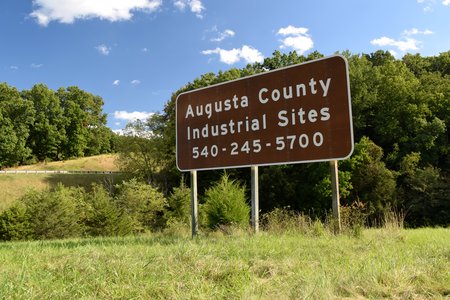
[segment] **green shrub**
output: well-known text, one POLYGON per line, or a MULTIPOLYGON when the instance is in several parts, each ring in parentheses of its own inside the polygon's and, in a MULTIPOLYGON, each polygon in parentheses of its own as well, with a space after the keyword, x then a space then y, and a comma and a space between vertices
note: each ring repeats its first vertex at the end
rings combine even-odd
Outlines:
POLYGON ((165 224, 165 214, 168 204, 163 194, 153 187, 145 183, 138 182, 135 178, 118 186, 117 185, 118 193, 116 197, 117 204, 124 214, 127 214, 131 219, 133 230, 135 232, 141 232, 147 230, 159 230, 163 228, 165 224))
POLYGON ((19 202, 14 205, 0 214, 0 241, 9 241, 29 239, 31 235, 31 228, 30 224, 26 215, 26 207, 21 203, 19 202))
POLYGON ((133 229, 133 225, 131 217, 121 212, 113 198, 102 185, 94 185, 91 192, 86 195, 86 217, 84 222, 86 226, 86 233, 90 236, 122 236, 131 233, 133 229))
POLYGON ((180 186, 181 187, 176 187, 170 195, 168 199, 169 210, 167 214, 168 219, 174 219, 179 222, 186 224, 190 224, 190 217, 191 213, 190 209, 191 193, 190 187, 189 189, 183 181, 180 186))
POLYGON ((238 182, 231 180, 227 174, 224 174, 219 182, 218 182, 212 187, 207 190, 205 195, 206 200, 204 208, 207 218, 207 224, 209 228, 217 228, 222 225, 231 225, 241 227, 248 226, 249 220, 250 207, 246 202, 245 191, 245 187, 241 186, 238 182))
POLYGON ((52 239, 74 237, 80 236, 84 231, 84 226, 82 223, 84 190, 81 188, 68 188, 58 184, 54 191, 47 190, 41 191, 31 191, 24 195, 20 200, 24 204, 26 212, 26 218, 30 224, 31 234, 32 238, 37 239, 52 239))

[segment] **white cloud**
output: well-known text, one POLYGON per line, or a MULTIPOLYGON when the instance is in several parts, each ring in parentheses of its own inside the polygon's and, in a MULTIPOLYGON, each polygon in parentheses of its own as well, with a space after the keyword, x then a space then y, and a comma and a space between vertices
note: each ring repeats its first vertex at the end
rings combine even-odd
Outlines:
POLYGON ((190 10, 190 11, 194 13, 195 13, 198 18, 203 18, 203 14, 202 14, 205 9, 205 8, 202 3, 201 0, 175 0, 174 2, 174 6, 179 10, 184 11, 188 6, 190 10))
POLYGON ((413 29, 405 30, 403 33, 403 35, 408 36, 421 34, 424 35, 428 35, 435 34, 430 30, 424 30, 422 31, 416 28, 411 28, 413 29))
POLYGON ((291 25, 288 25, 290 26, 284 28, 280 28, 277 33, 277 34, 285 36, 296 35, 307 35, 308 30, 307 28, 299 27, 298 28, 291 25))
MULTIPOLYGON (((418 3, 425 6, 424 7, 423 10, 426 12, 431 12, 433 11, 433 7, 436 3, 436 0, 417 0, 417 4, 418 3)), ((440 0, 441 4, 445 6, 449 6, 450 4, 450 0, 440 0)))
POLYGON ((412 37, 418 35, 430 35, 435 33, 430 30, 426 29, 427 30, 420 30, 416 28, 412 28, 403 31, 399 39, 395 39, 384 36, 370 41, 372 45, 383 47, 394 47, 397 51, 396 51, 393 49, 389 50, 390 52, 394 52, 398 55, 397 50, 401 52, 413 51, 417 51, 422 42, 412 37))
POLYGON ((182 11, 186 8, 187 4, 187 1, 183 0, 176 0, 178 1, 174 1, 174 6, 178 9, 182 11))
POLYGON ((417 0, 417 4, 418 3, 422 5, 424 5, 423 11, 424 10, 426 12, 430 12, 434 9, 432 9, 432 5, 433 5, 435 0, 417 0))
POLYGON ((247 63, 263 62, 264 57, 261 52, 254 48, 250 46, 245 45, 239 49, 234 48, 230 50, 226 50, 224 49, 218 48, 210 50, 205 50, 200 53, 207 55, 211 55, 215 54, 219 55, 219 60, 224 63, 230 65, 234 64, 238 62, 242 59, 247 63))
POLYGON ((113 85, 118 86, 120 84, 120 80, 114 80, 113 83, 113 85))
POLYGON ((114 114, 114 118, 118 120, 125 120, 129 122, 140 120, 144 121, 145 120, 152 116, 155 113, 144 112, 146 111, 140 112, 136 111, 132 112, 122 111, 115 111, 114 114))
POLYGON ((229 29, 227 29, 224 31, 219 33, 217 38, 212 38, 211 41, 216 42, 220 42, 227 38, 235 36, 235 32, 229 29))
POLYGON ((103 44, 101 45, 99 45, 94 48, 101 54, 106 56, 110 54, 111 48, 103 44))
POLYGON ((29 66, 32 68, 39 68, 43 67, 43 64, 39 64, 33 63, 29 66))
POLYGON ((248 63, 261 62, 264 60, 264 57, 261 52, 260 52, 255 48, 245 45, 241 48, 240 52, 240 56, 248 63))
POLYGON ((411 38, 406 38, 402 40, 396 40, 386 37, 380 37, 382 38, 375 39, 370 42, 373 45, 382 47, 391 46, 389 47, 394 47, 403 52, 405 52, 411 50, 419 50, 418 46, 421 42, 415 39, 411 38))
POLYGON ((313 48, 314 43, 311 37, 308 33, 309 29, 302 27, 296 27, 289 25, 288 27, 278 29, 277 35, 285 36, 281 41, 282 45, 279 47, 282 49, 289 48, 294 50, 301 55, 307 51, 313 48))
POLYGON ((201 18, 203 17, 202 13, 205 8, 200 0, 191 0, 189 3, 189 5, 191 9, 192 12, 196 14, 197 17, 201 18))
POLYGON ((9 69, 13 70, 17 70, 20 68, 17 66, 13 65, 9 67, 11 68, 9 69))
POLYGON ((145 47, 146 48, 142 48, 141 51, 145 53, 146 53, 150 50, 149 49, 145 47))
POLYGON ((142 82, 139 80, 135 79, 130 82, 132 85, 138 85, 142 82))
POLYGON ((126 1, 120 0, 38 0, 33 0, 33 5, 36 9, 29 15, 34 18, 41 26, 46 26, 52 21, 56 21, 62 23, 72 23, 78 19, 90 19, 97 18, 113 22, 118 21, 130 20, 133 16, 133 11, 142 11, 148 13, 156 11, 162 4, 162 0, 128 0, 126 1))

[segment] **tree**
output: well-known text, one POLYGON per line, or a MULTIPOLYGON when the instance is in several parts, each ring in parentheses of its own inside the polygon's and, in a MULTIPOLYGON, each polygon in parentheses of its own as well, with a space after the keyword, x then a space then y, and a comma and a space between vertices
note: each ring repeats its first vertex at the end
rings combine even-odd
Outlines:
POLYGON ((419 77, 427 73, 431 68, 431 64, 430 60, 423 57, 418 53, 414 54, 409 54, 408 52, 402 59, 403 63, 415 74, 415 76, 419 77))
POLYGON ((111 148, 112 131, 106 128, 106 114, 102 112, 103 100, 101 97, 95 96, 76 87, 73 86, 66 89, 60 88, 57 93, 62 107, 64 111, 64 126, 66 134, 66 138, 62 146, 63 153, 65 158, 93 155, 110 152, 111 148))
MULTIPOLYGON (((284 67, 304 62, 308 59, 303 56, 299 56, 296 51, 293 51, 287 54, 284 54, 277 50, 275 51, 274 51, 271 57, 269 57, 265 58, 263 63, 262 65, 262 69, 267 70, 273 70, 284 67)), ((313 52, 311 55, 311 59, 315 56, 320 56, 318 52, 313 52)))
POLYGON ((54 160, 59 160, 61 157, 60 149, 66 138, 65 133, 63 113, 59 100, 55 93, 43 84, 37 84, 30 90, 22 92, 23 97, 33 103, 35 111, 35 117, 33 125, 30 128, 30 134, 28 140, 28 144, 31 149, 38 160, 43 161, 47 159, 54 160))
POLYGON ((378 68, 374 68, 366 56, 353 55, 347 54, 347 57, 349 65, 349 74, 352 102, 352 110, 353 120, 355 139, 358 140, 364 136, 373 136, 375 128, 373 123, 376 117, 376 111, 374 108, 378 100, 378 91, 377 91, 381 75, 378 68))
POLYGON ((395 61, 395 57, 388 51, 379 50, 375 52, 370 54, 365 54, 364 56, 371 62, 374 67, 385 65, 386 63, 393 62, 395 61))
POLYGON ((433 99, 431 88, 426 92, 420 92, 426 87, 421 82, 421 78, 417 78, 406 66, 403 62, 392 60, 389 56, 385 57, 380 53, 374 57, 364 56, 353 56, 349 58, 351 90, 352 96, 354 122, 356 139, 367 136, 384 149, 390 159, 391 166, 397 166, 403 156, 411 152, 436 153, 429 158, 436 161, 442 151, 441 147, 437 141, 442 140, 446 130, 444 119, 430 110, 431 106, 429 99, 433 99), (375 60, 375 66, 371 65, 369 59, 375 60))
POLYGON ((449 179, 445 180, 440 174, 440 170, 432 166, 420 167, 420 163, 421 157, 419 153, 411 153, 403 158, 401 163, 399 183, 399 190, 404 200, 402 207, 406 213, 408 225, 415 227, 422 226, 436 226, 434 225, 447 226, 450 224, 450 190, 449 179))
POLYGON ((446 51, 448 52, 439 53, 441 54, 438 56, 430 57, 429 60, 431 64, 430 71, 433 72, 437 72, 443 75, 450 75, 450 51, 446 51))
POLYGON ((26 161, 31 155, 31 150, 26 143, 29 136, 30 128, 34 121, 35 112, 31 102, 23 99, 18 91, 14 88, 9 87, 6 83, 1 83, 0 86, 0 169, 4 166, 12 166, 26 161))
POLYGON ((4 117, 0 110, 0 169, 4 166, 9 166, 13 165, 17 163, 17 157, 15 157, 15 149, 18 141, 18 137, 15 133, 14 128, 11 121, 8 117, 4 117))
POLYGON ((355 146, 354 152, 351 158, 343 162, 341 169, 351 173, 351 180, 352 188, 349 194, 347 202, 351 204, 356 201, 361 202, 367 205, 369 217, 369 221, 374 222, 380 221, 386 211, 397 207, 396 188, 396 173, 388 169, 383 161, 383 149, 377 145, 368 138, 364 136, 355 146))
POLYGON ((159 173, 160 163, 159 157, 158 138, 148 125, 146 121, 137 120, 127 125, 124 132, 124 136, 120 137, 117 147, 119 152, 118 162, 120 169, 150 184, 158 185, 157 178, 159 173))
POLYGON ((433 117, 435 119, 435 123, 441 125, 432 146, 427 149, 420 149, 422 164, 429 164, 436 165, 445 170, 450 171, 450 160, 449 156, 450 152, 450 96, 450 76, 443 76, 438 73, 426 73, 419 78, 421 83, 417 94, 417 98, 428 110, 429 118, 433 117))

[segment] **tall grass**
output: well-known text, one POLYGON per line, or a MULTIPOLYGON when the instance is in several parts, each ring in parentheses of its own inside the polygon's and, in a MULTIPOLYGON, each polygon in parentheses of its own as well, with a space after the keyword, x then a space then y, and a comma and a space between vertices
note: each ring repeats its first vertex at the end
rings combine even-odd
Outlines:
POLYGON ((243 234, 236 236, 201 236, 195 239, 174 235, 149 235, 121 238, 102 238, 36 242, 0 243, 0 299, 111 299, 115 298, 140 299, 327 299, 335 298, 442 299, 450 295, 449 275, 450 271, 449 259, 450 229, 438 229, 402 230, 404 238, 400 239, 385 234, 385 229, 369 229, 360 239, 346 235, 306 235, 292 232, 285 234, 263 232, 255 236, 243 234))

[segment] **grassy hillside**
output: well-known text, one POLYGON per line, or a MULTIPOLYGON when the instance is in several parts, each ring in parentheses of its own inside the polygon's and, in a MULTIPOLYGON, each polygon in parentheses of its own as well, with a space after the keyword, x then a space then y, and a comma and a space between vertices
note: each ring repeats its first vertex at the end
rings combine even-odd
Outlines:
POLYGON ((93 183, 107 184, 115 184, 120 182, 124 176, 120 174, 7 174, 9 175, 0 174, 0 190, 2 191, 0 194, 0 212, 8 207, 17 199, 31 189, 39 190, 47 188, 54 188, 59 182, 66 186, 79 186, 84 187, 89 190, 93 183))
MULTIPOLYGON (((110 184, 119 182, 123 176, 116 174, 0 174, 0 212, 8 207, 11 203, 31 189, 38 189, 51 188, 61 183, 67 186, 81 186, 89 189, 93 182, 104 183, 110 184)), ((54 171, 59 170, 92 171, 118 171, 117 167, 114 163, 116 155, 100 155, 96 156, 83 158, 61 162, 53 162, 20 167, 14 169, 23 170, 50 170, 54 171)))
POLYGON ((0 275, 0 294, 8 299, 205 299, 378 299, 446 299, 450 294, 450 254, 448 246, 450 242, 450 229, 389 230, 385 229, 365 230, 360 238, 325 234, 317 236, 294 234, 289 235, 264 233, 254 236, 243 234, 236 236, 217 236, 201 237, 193 240, 188 237, 155 235, 120 238, 102 238, 79 240, 0 243, 0 260, 2 264, 0 275))
POLYGON ((119 171, 118 167, 115 164, 115 160, 118 155, 112 154, 106 154, 102 155, 87 157, 71 160, 54 162, 42 163, 31 165, 7 169, 8 170, 49 170, 54 171, 58 170, 77 171, 119 171))

